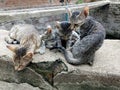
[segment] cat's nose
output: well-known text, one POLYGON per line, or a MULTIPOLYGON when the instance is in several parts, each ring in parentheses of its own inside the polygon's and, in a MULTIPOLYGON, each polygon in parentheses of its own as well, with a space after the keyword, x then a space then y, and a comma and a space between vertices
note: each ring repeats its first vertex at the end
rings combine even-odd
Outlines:
POLYGON ((22 65, 21 64, 17 70, 18 71, 20 71, 24 69, 24 66, 22 65))
POLYGON ((14 67, 17 72, 18 67, 19 66, 16 66, 14 67))
POLYGON ((20 71, 24 69, 24 67, 22 66, 15 66, 15 71, 20 71))
POLYGON ((17 71, 20 71, 24 69, 18 68, 17 71))

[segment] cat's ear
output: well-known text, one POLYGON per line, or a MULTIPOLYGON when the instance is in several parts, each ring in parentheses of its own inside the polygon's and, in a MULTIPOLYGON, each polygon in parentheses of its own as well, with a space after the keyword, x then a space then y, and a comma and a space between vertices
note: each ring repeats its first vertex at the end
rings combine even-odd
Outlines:
POLYGON ((15 46, 9 45, 5 46, 10 50, 15 53, 15 52, 17 49, 17 47, 15 46))
POLYGON ((52 33, 52 29, 48 29, 47 32, 48 33, 52 33))
POLYGON ((56 21, 55 24, 58 30, 61 26, 59 25, 62 24, 58 21, 56 21))
POLYGON ((31 52, 27 52, 26 55, 23 56, 23 58, 25 58, 27 60, 32 59, 33 55, 33 53, 31 52))
POLYGON ((66 7, 67 12, 69 15, 70 18, 72 16, 72 12, 71 9, 67 8, 66 7))
POLYGON ((86 18, 89 14, 89 7, 87 6, 85 7, 84 8, 78 16, 78 18, 82 18, 82 19, 86 18))
POLYGON ((87 5, 84 9, 84 14, 86 18, 89 14, 89 7, 87 5))
POLYGON ((49 24, 47 27, 47 33, 52 33, 52 28, 49 24))

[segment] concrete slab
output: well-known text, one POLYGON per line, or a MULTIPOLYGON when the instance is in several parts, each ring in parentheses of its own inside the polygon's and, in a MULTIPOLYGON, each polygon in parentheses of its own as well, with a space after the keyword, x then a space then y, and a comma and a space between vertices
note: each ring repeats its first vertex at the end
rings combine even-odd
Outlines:
POLYGON ((34 87, 26 83, 19 84, 13 83, 9 83, 2 81, 0 81, 0 90, 42 90, 36 87, 34 87))

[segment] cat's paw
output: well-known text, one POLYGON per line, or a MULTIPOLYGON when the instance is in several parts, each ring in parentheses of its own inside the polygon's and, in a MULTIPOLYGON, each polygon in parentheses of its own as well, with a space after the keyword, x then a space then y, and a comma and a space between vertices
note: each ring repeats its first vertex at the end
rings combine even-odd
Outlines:
POLYGON ((11 44, 12 44, 13 40, 13 39, 8 38, 10 37, 5 37, 4 40, 6 43, 11 44))

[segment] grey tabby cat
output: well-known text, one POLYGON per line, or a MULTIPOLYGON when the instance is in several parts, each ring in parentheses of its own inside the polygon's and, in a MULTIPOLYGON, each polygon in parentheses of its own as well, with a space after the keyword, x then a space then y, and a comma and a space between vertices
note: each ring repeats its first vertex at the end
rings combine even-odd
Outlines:
POLYGON ((72 29, 79 26, 80 28, 80 32, 81 36, 80 36, 81 38, 76 41, 71 50, 67 50, 63 47, 61 47, 62 50, 64 54, 65 58, 67 61, 69 63, 73 65, 87 64, 92 65, 93 65, 94 57, 96 51, 102 46, 104 39, 106 35, 106 33, 104 27, 98 22, 94 19, 92 17, 88 16, 89 12, 89 7, 85 7, 81 12, 75 12, 71 13, 69 9, 68 11, 69 11, 71 26, 72 29))
POLYGON ((57 21, 56 24, 57 30, 58 28, 57 36, 58 36, 60 40, 59 45, 61 45, 65 47, 66 49, 70 49, 73 45, 80 37, 75 31, 70 28, 71 26, 71 24, 67 21, 63 21, 61 22, 57 21))
POLYGON ((46 41, 45 42, 45 46, 48 48, 53 48, 51 47, 55 46, 56 42, 56 34, 57 30, 53 30, 51 26, 52 25, 47 25, 47 26, 46 30, 42 36, 42 40, 46 41))

